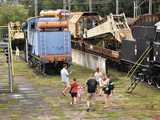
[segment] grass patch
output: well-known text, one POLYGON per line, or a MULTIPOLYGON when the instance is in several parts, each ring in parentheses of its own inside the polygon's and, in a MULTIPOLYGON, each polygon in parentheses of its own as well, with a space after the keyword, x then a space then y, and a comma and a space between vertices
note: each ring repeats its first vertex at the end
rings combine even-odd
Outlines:
POLYGON ((54 99, 53 101, 53 98, 49 97, 45 97, 44 101, 47 102, 54 112, 55 116, 57 117, 56 120, 66 120, 66 118, 63 111, 62 110, 60 104, 58 103, 58 99, 54 99))
MULTIPOLYGON (((126 76, 126 73, 119 72, 115 70, 111 69, 110 68, 109 73, 112 77, 115 83, 115 92, 113 96, 113 102, 118 105, 118 109, 115 113, 112 109, 108 111, 104 110, 102 102, 103 98, 102 97, 102 101, 97 101, 95 107, 96 107, 96 111, 94 112, 86 113, 83 118, 88 119, 101 118, 99 117, 107 118, 110 120, 114 120, 120 118, 126 118, 147 119, 153 118, 156 116, 160 114, 160 95, 159 90, 156 89, 152 87, 149 87, 144 84, 143 83, 138 85, 132 94, 129 94, 125 92, 130 82, 126 76)), ((29 67, 27 63, 21 62, 16 62, 15 66, 16 74, 23 74, 35 85, 37 89, 41 89, 41 87, 50 87, 59 91, 62 90, 63 85, 62 85, 60 76, 59 75, 51 76, 43 76, 35 73, 33 69, 29 67)), ((72 107, 68 105, 71 98, 67 96, 62 98, 58 96, 56 97, 51 97, 47 95, 45 95, 45 91, 42 95, 44 97, 44 101, 48 103, 51 107, 53 111, 58 118, 57 119, 63 120, 67 119, 63 107, 64 103, 66 108, 67 107, 69 108, 68 109, 73 111, 74 112, 78 112, 83 111, 86 109, 83 107, 72 107)), ((72 72, 73 71, 70 77, 71 79, 75 77, 81 84, 85 84, 86 80, 88 79, 90 75, 94 73, 94 71, 78 65, 73 65, 69 68, 72 72)))

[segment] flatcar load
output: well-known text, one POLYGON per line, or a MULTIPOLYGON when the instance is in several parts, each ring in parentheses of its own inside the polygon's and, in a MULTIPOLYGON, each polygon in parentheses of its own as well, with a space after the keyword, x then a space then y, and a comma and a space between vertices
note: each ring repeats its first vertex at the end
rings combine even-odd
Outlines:
POLYGON ((43 28, 41 29, 46 28, 55 28, 60 27, 67 28, 68 26, 68 25, 67 21, 58 21, 56 22, 38 22, 37 25, 38 28, 43 28))
POLYGON ((66 17, 70 15, 69 11, 60 9, 56 10, 57 11, 53 10, 45 10, 47 11, 43 10, 40 12, 40 16, 45 16, 52 17, 56 17, 61 18, 66 17))

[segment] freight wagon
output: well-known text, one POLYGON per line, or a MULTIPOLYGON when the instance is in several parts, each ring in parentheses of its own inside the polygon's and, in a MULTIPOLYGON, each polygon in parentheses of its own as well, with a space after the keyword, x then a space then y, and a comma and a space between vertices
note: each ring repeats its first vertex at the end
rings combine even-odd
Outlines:
POLYGON ((62 66, 64 63, 71 64, 71 35, 69 31, 68 32, 68 27, 67 22, 64 17, 62 18, 57 17, 53 16, 41 16, 39 17, 29 18, 23 26, 23 30, 25 34, 26 44, 26 59, 28 56, 28 62, 32 64, 31 65, 37 66, 37 68, 43 72, 46 72, 46 68, 49 67, 58 68, 58 70, 62 68, 62 66))

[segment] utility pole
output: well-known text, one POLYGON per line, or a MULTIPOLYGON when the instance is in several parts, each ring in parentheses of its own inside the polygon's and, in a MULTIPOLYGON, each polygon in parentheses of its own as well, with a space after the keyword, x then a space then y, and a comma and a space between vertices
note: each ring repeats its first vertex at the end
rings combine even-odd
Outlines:
POLYGON ((94 1, 90 0, 89 1, 89 12, 92 12, 93 8, 92 10, 92 2, 94 1))
POLYGON ((134 0, 134 18, 138 16, 138 11, 144 3, 148 2, 149 3, 149 7, 148 14, 150 14, 151 16, 152 12, 152 1, 154 0, 140 0, 142 1, 138 0, 134 0))
POLYGON ((152 0, 149 0, 149 15, 152 15, 152 0))
POLYGON ((14 1, 17 3, 15 4, 19 4, 19 0, 14 1))
POLYGON ((35 12, 35 17, 38 16, 38 0, 34 0, 35 12))
POLYGON ((71 11, 71 0, 68 0, 68 10, 71 11))
MULTIPOLYGON (((13 4, 19 4, 19 0, 13 0, 13 2, 12 0, 13 4)), ((4 2, 6 2, 5 0, 4 2)))
POLYGON ((65 0, 63 0, 63 9, 65 9, 66 11, 67 7, 67 1, 65 0))
POLYGON ((116 13, 118 16, 119 12, 119 0, 116 0, 116 13))
POLYGON ((138 17, 137 16, 138 8, 137 4, 137 0, 134 0, 134 18, 138 17))

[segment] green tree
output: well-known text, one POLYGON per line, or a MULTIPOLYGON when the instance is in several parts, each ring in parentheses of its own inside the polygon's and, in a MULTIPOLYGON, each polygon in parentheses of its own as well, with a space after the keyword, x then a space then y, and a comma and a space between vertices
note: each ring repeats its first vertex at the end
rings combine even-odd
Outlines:
POLYGON ((16 5, 8 3, 5 3, 1 5, 0 8, 0 25, 7 25, 10 21, 14 22, 17 21, 21 21, 21 22, 26 20, 28 17, 28 9, 27 9, 22 5, 16 5))
POLYGON ((114 13, 115 9, 114 7, 115 5, 113 1, 111 0, 103 1, 105 0, 99 0, 98 2, 94 2, 98 4, 93 4, 93 11, 96 12, 102 16, 105 16, 111 13, 114 13))
POLYGON ((80 11, 78 12, 82 11, 85 12, 83 11, 88 11, 88 5, 87 3, 86 5, 87 1, 81 0, 72 0, 72 4, 71 7, 72 11, 80 11))
POLYGON ((39 0, 39 11, 42 10, 47 10, 52 9, 53 10, 62 9, 63 7, 63 3, 61 2, 57 2, 54 0, 39 0))

